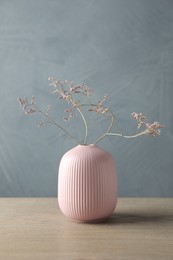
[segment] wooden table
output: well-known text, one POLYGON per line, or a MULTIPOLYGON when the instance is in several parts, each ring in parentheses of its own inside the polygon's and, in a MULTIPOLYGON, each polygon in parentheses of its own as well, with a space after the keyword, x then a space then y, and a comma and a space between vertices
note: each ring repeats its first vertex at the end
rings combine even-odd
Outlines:
POLYGON ((153 259, 162 260, 173 259, 173 199, 120 198, 115 213, 106 222, 94 224, 89 224, 77 223, 66 218, 59 211, 56 198, 0 198, 0 260, 23 260, 27 259, 32 260, 59 260, 63 259, 72 260, 92 259, 105 260, 113 259, 114 260, 123 259, 134 260, 153 259))

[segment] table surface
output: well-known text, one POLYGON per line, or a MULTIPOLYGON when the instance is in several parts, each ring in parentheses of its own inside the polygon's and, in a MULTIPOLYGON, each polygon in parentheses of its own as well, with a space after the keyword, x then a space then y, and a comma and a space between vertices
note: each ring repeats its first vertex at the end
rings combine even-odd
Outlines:
POLYGON ((135 260, 152 259, 173 260, 173 199, 169 198, 119 198, 117 207, 114 214, 105 222, 89 224, 85 223, 78 223, 70 220, 63 216, 58 207, 56 198, 0 198, 0 260, 23 260, 27 259, 40 260, 55 260, 72 259, 76 260, 89 259, 110 260, 122 259, 135 260))

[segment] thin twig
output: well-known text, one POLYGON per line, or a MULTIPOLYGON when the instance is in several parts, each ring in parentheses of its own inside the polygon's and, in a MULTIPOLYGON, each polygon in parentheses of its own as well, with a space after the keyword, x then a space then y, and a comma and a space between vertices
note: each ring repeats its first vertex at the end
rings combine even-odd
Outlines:
POLYGON ((45 113, 38 108, 38 107, 34 105, 34 106, 37 110, 38 112, 42 114, 47 118, 49 119, 51 123, 52 123, 62 130, 69 136, 79 144, 80 144, 79 140, 77 139, 66 130, 58 124, 51 118, 45 113))

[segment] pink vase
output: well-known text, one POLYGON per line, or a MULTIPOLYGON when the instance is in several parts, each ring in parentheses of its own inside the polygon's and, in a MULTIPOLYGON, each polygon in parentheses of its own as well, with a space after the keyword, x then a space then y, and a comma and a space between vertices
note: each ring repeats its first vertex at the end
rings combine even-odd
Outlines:
POLYGON ((98 221, 106 218, 112 214, 116 206, 117 200, 117 181, 115 165, 114 161, 112 157, 109 153, 98 147, 94 145, 79 145, 65 153, 61 160, 59 168, 58 187, 58 198, 59 206, 64 215, 72 219, 85 222, 98 221))

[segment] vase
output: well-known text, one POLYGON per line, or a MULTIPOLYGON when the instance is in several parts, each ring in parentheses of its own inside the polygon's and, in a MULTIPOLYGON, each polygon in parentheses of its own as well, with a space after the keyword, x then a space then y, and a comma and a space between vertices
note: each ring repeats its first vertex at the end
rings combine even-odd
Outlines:
POLYGON ((116 206, 117 200, 117 179, 115 163, 111 155, 107 152, 95 145, 79 145, 65 153, 60 162, 59 168, 58 183, 58 200, 59 206, 63 214, 68 217, 72 219, 77 221, 88 222, 93 222, 102 220, 110 216, 113 212, 116 206))

